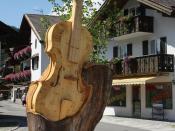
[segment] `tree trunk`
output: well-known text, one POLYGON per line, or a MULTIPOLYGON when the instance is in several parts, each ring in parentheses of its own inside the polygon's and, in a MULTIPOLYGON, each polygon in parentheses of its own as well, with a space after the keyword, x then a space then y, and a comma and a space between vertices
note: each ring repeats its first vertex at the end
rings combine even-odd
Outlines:
POLYGON ((81 109, 75 116, 59 121, 56 122, 50 121, 43 117, 42 116, 30 113, 27 113, 27 115, 29 131, 93 131, 98 123, 102 117, 105 108, 107 103, 108 97, 109 97, 112 84, 112 73, 111 69, 107 66, 103 65, 93 65, 83 70, 82 76, 87 84, 90 85, 91 91, 91 92, 87 100, 84 105, 81 109))

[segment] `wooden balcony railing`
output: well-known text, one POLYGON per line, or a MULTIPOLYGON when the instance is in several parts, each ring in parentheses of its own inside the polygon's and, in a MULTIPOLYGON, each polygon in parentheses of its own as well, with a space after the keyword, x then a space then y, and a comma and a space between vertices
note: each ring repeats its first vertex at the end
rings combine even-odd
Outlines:
POLYGON ((153 33, 153 28, 154 30, 153 24, 154 26, 153 17, 149 16, 135 16, 135 17, 128 19, 130 20, 124 21, 118 21, 115 26, 115 31, 113 32, 116 32, 112 35, 116 35, 113 37, 118 37, 124 35, 133 33, 138 32, 142 32, 153 33))
POLYGON ((113 66, 114 71, 115 75, 115 77, 119 77, 134 76, 151 75, 163 72, 174 72, 174 55, 163 54, 159 54, 157 55, 152 55, 140 57, 130 58, 126 58, 122 60, 120 60, 115 64, 113 66))

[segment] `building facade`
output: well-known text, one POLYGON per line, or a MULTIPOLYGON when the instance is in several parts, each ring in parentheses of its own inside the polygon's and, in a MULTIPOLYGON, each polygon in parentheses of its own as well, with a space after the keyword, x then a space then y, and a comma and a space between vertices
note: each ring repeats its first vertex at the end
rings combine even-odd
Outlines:
POLYGON ((147 0, 143 1, 139 0, 126 0, 121 7, 122 14, 115 24, 115 30, 114 35, 110 41, 108 48, 107 56, 109 60, 113 59, 114 63, 115 63, 113 67, 115 74, 114 76, 111 97, 109 101, 109 105, 106 109, 104 113, 106 115, 112 115, 129 117, 148 118, 170 120, 175 120, 175 79, 174 66, 175 44, 175 18, 173 13, 174 11, 171 6, 175 5, 175 1, 172 0, 171 3, 165 1, 147 0))
MULTIPOLYGON (((20 96, 24 90, 24 88, 23 87, 22 91, 20 87, 22 87, 28 83, 26 82, 30 80, 30 73, 27 62, 26 61, 29 57, 30 59, 30 47, 25 47, 28 46, 26 42, 23 41, 23 37, 19 34, 19 30, 15 27, 10 26, 0 21, 0 84, 1 90, 0 88, 1 96, 5 99, 11 98, 10 97, 10 93, 12 97, 12 99, 13 101, 15 97, 14 92, 15 89, 17 93, 18 91, 18 95, 16 96, 20 96), (26 45, 24 45, 22 44, 26 43, 26 45), (22 49, 25 48, 25 50, 22 49), (20 60, 18 59, 19 57, 20 59, 20 60), (16 85, 16 89, 15 87, 16 85)), ((29 66, 30 68, 30 63, 29 66)))
POLYGON ((44 51, 44 39, 46 31, 49 26, 54 24, 58 22, 58 17, 56 16, 43 15, 35 14, 25 14, 22 20, 21 25, 19 31, 14 31, 11 29, 7 30, 7 26, 3 24, 2 24, 4 28, 3 28, 5 33, 10 33, 9 34, 7 38, 7 34, 5 38, 3 35, 4 33, 0 34, 0 59, 3 59, 3 62, 0 61, 1 71, 1 80, 3 80, 3 85, 5 85, 9 87, 11 87, 11 100, 15 102, 17 100, 15 99, 20 99, 22 95, 28 91, 29 83, 30 85, 31 81, 35 81, 39 79, 42 73, 49 63, 49 59, 45 52, 44 51))
POLYGON ((48 65, 49 63, 49 59, 47 55, 44 51, 44 46, 37 37, 33 31, 31 31, 31 43, 32 55, 31 70, 31 81, 35 81, 39 79, 41 75, 44 70, 48 65))
POLYGON ((20 29, 22 33, 23 31, 26 35, 27 39, 29 39, 31 44, 31 81, 35 81, 38 80, 45 69, 48 65, 49 63, 49 59, 47 55, 44 51, 45 47, 44 48, 45 42, 45 34, 49 26, 59 22, 59 20, 58 16, 48 15, 30 14, 25 14, 22 21, 20 29))

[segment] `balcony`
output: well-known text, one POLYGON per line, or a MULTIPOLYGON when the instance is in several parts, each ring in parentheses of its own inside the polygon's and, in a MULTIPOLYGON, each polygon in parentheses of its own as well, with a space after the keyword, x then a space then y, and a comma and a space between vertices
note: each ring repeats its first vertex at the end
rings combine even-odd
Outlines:
POLYGON ((31 47, 29 46, 26 47, 20 50, 14 54, 14 59, 18 61, 23 61, 28 59, 31 58, 31 47))
POLYGON ((160 73, 173 72, 174 72, 174 55, 160 54, 156 55, 152 55, 140 57, 130 58, 126 58, 122 60, 118 60, 113 66, 114 72, 115 73, 114 77, 118 78, 123 77, 130 77, 141 76, 156 75, 160 73))
POLYGON ((4 79, 7 83, 12 83, 10 82, 14 83, 18 83, 18 84, 22 82, 27 82, 31 80, 31 71, 29 70, 23 70, 25 71, 21 71, 17 73, 12 73, 5 76, 4 79))
POLYGON ((147 16, 136 16, 129 19, 125 20, 120 20, 116 23, 115 27, 116 31, 115 31, 116 33, 114 37, 115 37, 115 40, 119 41, 133 38, 138 37, 149 35, 151 35, 153 33, 154 29, 153 24, 154 26, 153 17, 147 16))

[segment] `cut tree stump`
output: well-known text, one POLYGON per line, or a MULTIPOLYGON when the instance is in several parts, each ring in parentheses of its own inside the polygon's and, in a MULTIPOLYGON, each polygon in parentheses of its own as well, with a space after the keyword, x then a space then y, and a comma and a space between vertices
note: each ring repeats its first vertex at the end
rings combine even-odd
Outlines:
POLYGON ((100 120, 102 118, 104 110, 107 104, 107 101, 109 97, 112 84, 112 72, 110 68, 108 66, 104 65, 92 65, 83 70, 82 75, 83 78, 86 84, 89 85, 90 91, 91 92, 87 100, 81 109, 77 114, 73 116, 57 122, 50 121, 46 119, 40 115, 38 115, 31 113, 27 113, 28 125, 29 131, 93 131, 100 120))

